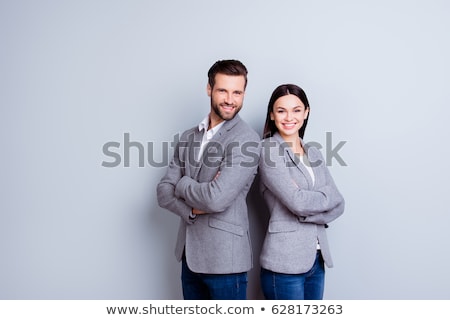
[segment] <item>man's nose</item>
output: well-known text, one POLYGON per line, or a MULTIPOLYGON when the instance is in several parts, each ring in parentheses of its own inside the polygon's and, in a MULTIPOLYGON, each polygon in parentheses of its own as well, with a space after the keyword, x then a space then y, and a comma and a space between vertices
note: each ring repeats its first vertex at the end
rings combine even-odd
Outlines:
POLYGON ((225 102, 228 104, 232 104, 233 100, 232 93, 227 93, 229 94, 226 94, 225 98, 225 102))

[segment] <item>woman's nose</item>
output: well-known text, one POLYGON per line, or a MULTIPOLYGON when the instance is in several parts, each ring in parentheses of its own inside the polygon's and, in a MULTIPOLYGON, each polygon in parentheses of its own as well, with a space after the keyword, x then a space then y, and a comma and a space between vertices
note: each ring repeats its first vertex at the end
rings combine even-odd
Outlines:
POLYGON ((291 120, 293 119, 293 113, 288 111, 287 113, 286 111, 286 120, 290 121, 291 120))

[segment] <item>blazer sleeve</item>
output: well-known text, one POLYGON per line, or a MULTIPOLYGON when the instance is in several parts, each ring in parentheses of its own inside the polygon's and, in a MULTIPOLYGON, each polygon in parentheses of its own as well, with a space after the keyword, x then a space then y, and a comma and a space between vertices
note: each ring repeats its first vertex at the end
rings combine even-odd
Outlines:
POLYGON ((305 217, 302 222, 318 224, 326 224, 331 222, 343 214, 345 207, 345 202, 344 198, 337 188, 335 183, 327 167, 323 166, 323 170, 325 170, 326 176, 326 185, 329 186, 332 191, 332 196, 338 204, 330 210, 324 212, 318 213, 305 217))
POLYGON ((252 182, 257 172, 260 146, 259 140, 255 140, 257 137, 255 133, 255 138, 243 140, 239 146, 234 148, 226 148, 225 154, 222 162, 220 166, 218 176, 209 182, 199 182, 187 176, 182 177, 175 187, 175 195, 183 199, 190 206, 209 213, 219 213, 225 211, 234 201, 246 186, 252 182), (241 148, 243 141, 248 149, 241 148))
POLYGON ((157 198, 159 206, 168 210, 178 215, 184 219, 189 224, 193 223, 193 220, 189 218, 193 208, 186 204, 186 202, 175 195, 175 187, 183 175, 182 160, 180 159, 179 146, 178 144, 174 151, 174 155, 169 165, 165 174, 161 179, 157 186, 157 198))
POLYGON ((276 141, 268 140, 262 144, 262 152, 260 157, 259 170, 261 181, 274 195, 282 203, 294 214, 303 217, 332 210, 338 203, 337 198, 332 196, 333 192, 332 187, 327 185, 321 188, 314 190, 303 189, 295 184, 291 176, 285 158, 284 151, 276 141))
POLYGON ((307 223, 321 224, 327 224, 333 221, 343 214, 345 206, 345 201, 343 201, 340 203, 334 208, 328 211, 321 213, 319 213, 309 216, 306 217, 301 221, 307 223))

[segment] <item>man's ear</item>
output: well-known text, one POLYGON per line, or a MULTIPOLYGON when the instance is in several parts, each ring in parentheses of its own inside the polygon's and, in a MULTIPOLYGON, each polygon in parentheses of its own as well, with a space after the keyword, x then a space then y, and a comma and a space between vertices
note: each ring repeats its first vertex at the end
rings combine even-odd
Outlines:
POLYGON ((211 97, 212 89, 209 83, 208 83, 206 88, 207 94, 210 98, 211 97))

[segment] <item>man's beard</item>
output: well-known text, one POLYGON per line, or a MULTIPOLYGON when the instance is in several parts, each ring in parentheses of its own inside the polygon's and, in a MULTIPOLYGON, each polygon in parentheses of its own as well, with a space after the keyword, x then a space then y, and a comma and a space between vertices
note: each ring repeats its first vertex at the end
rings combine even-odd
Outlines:
POLYGON ((241 110, 242 106, 232 105, 234 108, 234 112, 231 114, 223 112, 223 110, 221 110, 219 104, 217 104, 212 101, 211 102, 212 110, 213 110, 215 114, 221 118, 223 120, 230 120, 234 118, 238 113, 241 110))

